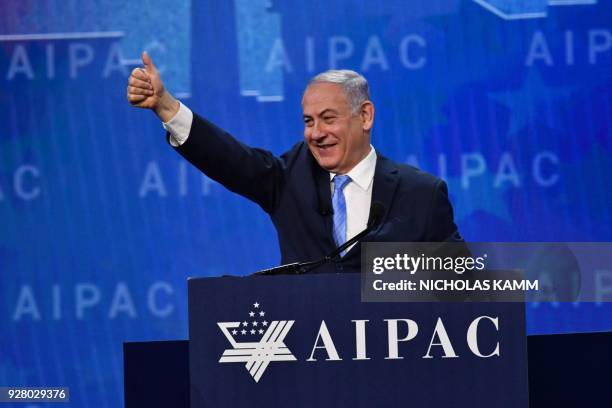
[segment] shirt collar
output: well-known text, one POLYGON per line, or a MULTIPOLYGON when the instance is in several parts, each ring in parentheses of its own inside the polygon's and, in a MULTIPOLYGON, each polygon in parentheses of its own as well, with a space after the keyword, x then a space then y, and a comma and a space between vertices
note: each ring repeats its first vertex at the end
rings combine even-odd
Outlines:
MULTIPOLYGON (((364 191, 368 189, 373 180, 376 164, 377 156, 374 148, 371 144, 371 149, 367 156, 363 159, 354 167, 347 174, 351 179, 356 184, 364 191)), ((330 179, 331 181, 336 174, 334 173, 330 173, 330 179)))

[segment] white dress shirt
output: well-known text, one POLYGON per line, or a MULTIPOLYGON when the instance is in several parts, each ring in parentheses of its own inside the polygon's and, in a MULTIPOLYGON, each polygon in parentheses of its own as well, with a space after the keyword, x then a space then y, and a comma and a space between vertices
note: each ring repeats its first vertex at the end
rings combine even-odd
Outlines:
MULTIPOLYGON (((373 180, 376 164, 377 156, 374 148, 372 145, 370 151, 367 156, 358 163, 352 170, 347 173, 351 180, 345 187, 343 191, 345 196, 347 215, 346 226, 347 224, 346 239, 350 239, 366 228, 368 220, 371 203, 373 180)), ((193 112, 187 107, 181 103, 179 109, 176 115, 167 122, 163 123, 164 128, 169 132, 170 136, 169 141, 172 146, 177 147, 185 143, 189 135, 193 119, 193 112)), ((333 196, 333 190, 334 186, 333 181, 334 173, 330 173, 330 186, 333 196)))
MULTIPOLYGON (((343 189, 345 198, 347 215, 346 224, 347 229, 346 234, 346 240, 349 240, 367 227, 371 203, 373 180, 376 164, 377 156, 374 147, 370 145, 371 149, 367 156, 363 159, 352 169, 347 174, 351 180, 343 189)), ((330 173, 330 178, 332 193, 334 188, 333 178, 335 177, 335 173, 330 173)), ((346 252, 352 248, 351 246, 346 252)))
POLYGON ((172 118, 167 122, 163 123, 163 127, 168 131, 170 135, 169 142, 173 147, 177 147, 183 144, 187 139, 190 132, 193 119, 193 112, 180 101, 180 106, 178 111, 173 118, 172 118))

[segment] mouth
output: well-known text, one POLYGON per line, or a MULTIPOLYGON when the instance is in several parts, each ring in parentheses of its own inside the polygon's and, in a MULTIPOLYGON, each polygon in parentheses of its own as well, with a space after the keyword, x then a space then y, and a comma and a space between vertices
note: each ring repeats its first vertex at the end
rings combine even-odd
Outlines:
POLYGON ((336 143, 331 143, 327 144, 318 144, 316 145, 316 149, 322 152, 326 152, 338 144, 336 143))

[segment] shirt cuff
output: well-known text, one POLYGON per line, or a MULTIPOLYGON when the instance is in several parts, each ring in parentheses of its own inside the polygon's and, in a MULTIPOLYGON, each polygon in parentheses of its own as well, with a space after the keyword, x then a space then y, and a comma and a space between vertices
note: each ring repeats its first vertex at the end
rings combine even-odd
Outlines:
POLYGON ((169 141, 172 146, 175 147, 181 146, 186 141, 189 136, 193 119, 193 112, 181 102, 179 100, 180 106, 178 111, 173 118, 163 124, 164 129, 170 133, 169 141))

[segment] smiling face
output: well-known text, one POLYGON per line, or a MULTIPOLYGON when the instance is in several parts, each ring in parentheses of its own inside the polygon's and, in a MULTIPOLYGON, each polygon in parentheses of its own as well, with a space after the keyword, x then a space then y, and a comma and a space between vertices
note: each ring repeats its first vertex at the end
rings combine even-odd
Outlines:
POLYGON ((304 137, 311 152, 321 167, 330 172, 338 174, 346 174, 370 152, 370 131, 372 126, 374 113, 373 104, 369 101, 363 102, 358 112, 353 113, 344 91, 340 85, 332 83, 320 82, 311 84, 306 90, 302 100, 304 123, 304 137))

